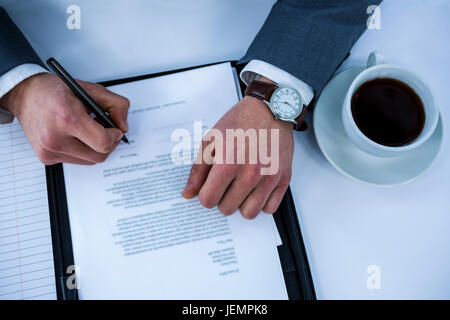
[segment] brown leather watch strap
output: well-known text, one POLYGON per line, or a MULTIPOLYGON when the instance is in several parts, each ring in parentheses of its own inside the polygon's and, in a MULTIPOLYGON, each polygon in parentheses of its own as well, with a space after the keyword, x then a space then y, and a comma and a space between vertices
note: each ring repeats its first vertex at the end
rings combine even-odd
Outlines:
POLYGON ((304 104, 302 110, 300 114, 295 120, 297 123, 294 127, 295 130, 298 131, 303 131, 307 130, 308 127, 306 122, 305 121, 306 114, 307 108, 304 104))
POLYGON ((278 87, 276 84, 255 80, 248 85, 248 86, 245 92, 245 95, 251 96, 258 99, 263 100, 269 101, 273 93, 278 87))

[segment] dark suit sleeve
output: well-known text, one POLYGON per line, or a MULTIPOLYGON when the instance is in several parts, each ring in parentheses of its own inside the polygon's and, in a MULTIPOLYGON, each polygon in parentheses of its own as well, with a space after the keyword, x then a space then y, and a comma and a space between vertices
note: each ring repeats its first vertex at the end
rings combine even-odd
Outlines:
POLYGON ((0 76, 17 66, 27 63, 34 63, 43 66, 42 62, 24 36, 9 17, 4 9, 0 7, 0 76))
POLYGON ((367 27, 366 22, 368 18, 367 9, 369 5, 378 5, 382 0, 279 0, 272 9, 264 25, 257 35, 240 63, 245 63, 254 59, 265 61, 287 72, 312 86, 315 92, 319 94, 336 69, 346 56, 356 41, 367 27))

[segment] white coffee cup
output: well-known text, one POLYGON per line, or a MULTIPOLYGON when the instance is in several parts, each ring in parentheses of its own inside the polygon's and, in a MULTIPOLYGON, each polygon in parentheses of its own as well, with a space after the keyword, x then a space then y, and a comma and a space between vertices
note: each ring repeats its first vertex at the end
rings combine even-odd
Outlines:
POLYGON ((352 82, 347 92, 343 103, 342 112, 342 118, 345 130, 349 138, 357 147, 370 154, 381 157, 395 157, 418 147, 428 140, 435 130, 439 119, 439 109, 436 100, 428 86, 415 74, 399 66, 386 64, 383 57, 378 52, 372 52, 369 56, 366 69, 359 74, 352 82), (366 82, 377 78, 390 78, 398 80, 406 84, 413 89, 422 101, 425 113, 425 122, 421 133, 414 141, 408 144, 400 146, 388 146, 380 144, 372 140, 362 133, 356 124, 351 111, 351 102, 353 95, 358 88, 366 82))

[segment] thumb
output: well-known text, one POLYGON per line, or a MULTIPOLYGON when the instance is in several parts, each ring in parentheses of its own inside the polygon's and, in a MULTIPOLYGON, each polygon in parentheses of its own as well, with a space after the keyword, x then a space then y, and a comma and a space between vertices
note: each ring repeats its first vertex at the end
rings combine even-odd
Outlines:
POLYGON ((127 120, 130 103, 128 99, 113 92, 98 84, 91 83, 80 81, 80 85, 88 92, 104 111, 108 112, 111 118, 123 132, 127 132, 129 128, 127 120))
POLYGON ((129 105, 130 105, 128 99, 118 96, 121 98, 116 100, 112 105, 105 109, 109 114, 111 118, 123 132, 128 132, 129 128, 128 122, 127 121, 129 105))

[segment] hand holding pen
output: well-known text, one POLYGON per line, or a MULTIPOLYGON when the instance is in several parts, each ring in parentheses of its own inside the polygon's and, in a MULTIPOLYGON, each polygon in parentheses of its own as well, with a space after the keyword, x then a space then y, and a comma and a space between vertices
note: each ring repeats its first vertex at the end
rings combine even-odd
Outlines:
POLYGON ((90 165, 104 161, 120 142, 128 128, 127 119, 129 104, 127 99, 112 92, 100 85, 88 82, 78 81, 81 86, 109 116, 120 129, 114 128, 106 128, 89 116, 91 112, 64 82, 57 75, 46 73, 39 73, 22 81, 0 100, 0 105, 8 110, 18 118, 29 141, 41 162, 47 165, 52 165, 60 162, 77 164, 90 165))

